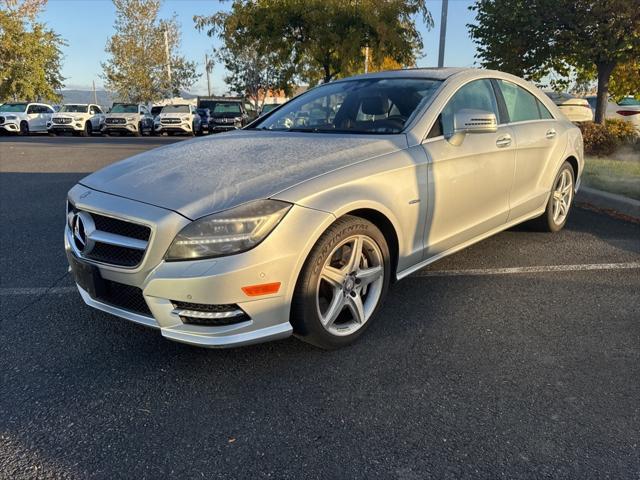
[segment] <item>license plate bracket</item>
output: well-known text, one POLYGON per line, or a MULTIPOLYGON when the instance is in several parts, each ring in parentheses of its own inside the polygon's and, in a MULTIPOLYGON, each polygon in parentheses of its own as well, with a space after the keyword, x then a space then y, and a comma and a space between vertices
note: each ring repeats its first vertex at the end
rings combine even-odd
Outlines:
POLYGON ((71 269, 76 283, 93 298, 99 298, 101 293, 104 291, 104 282, 97 267, 93 265, 80 261, 71 255, 70 262, 71 269))

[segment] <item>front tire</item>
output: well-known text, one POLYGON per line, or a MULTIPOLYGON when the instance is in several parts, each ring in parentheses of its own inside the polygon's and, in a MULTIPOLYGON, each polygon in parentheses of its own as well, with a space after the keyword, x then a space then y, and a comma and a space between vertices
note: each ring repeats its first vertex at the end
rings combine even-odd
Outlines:
POLYGON ((90 122, 88 120, 85 124, 84 129, 80 132, 80 136, 84 137, 88 137, 91 136, 92 131, 92 127, 90 122))
POLYGON ((20 126, 20 128, 18 134, 20 136, 28 136, 30 132, 29 131, 29 127, 28 122, 24 121, 21 121, 20 126))
POLYGON ((372 222, 353 216, 346 216, 339 219, 324 232, 308 256, 297 283, 292 304, 291 321, 296 335, 303 340, 323 349, 336 349, 352 343, 363 334, 381 305, 388 290, 391 273, 389 250, 384 236, 372 222))
POLYGON ((574 196, 574 189, 575 181, 573 168, 569 162, 564 162, 556 175, 546 209, 543 215, 533 220, 532 225, 537 229, 541 231, 554 233, 560 231, 565 226, 568 219, 574 196))

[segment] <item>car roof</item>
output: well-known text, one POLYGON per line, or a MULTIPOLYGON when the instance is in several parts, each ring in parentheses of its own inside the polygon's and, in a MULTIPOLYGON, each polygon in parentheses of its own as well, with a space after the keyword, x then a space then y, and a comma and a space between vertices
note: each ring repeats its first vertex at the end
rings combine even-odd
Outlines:
POLYGON ((421 78, 437 80, 444 80, 456 74, 467 71, 475 71, 478 69, 469 68, 447 67, 435 67, 431 68, 414 68, 391 70, 358 75, 353 76, 335 81, 337 82, 361 79, 404 78, 421 78))

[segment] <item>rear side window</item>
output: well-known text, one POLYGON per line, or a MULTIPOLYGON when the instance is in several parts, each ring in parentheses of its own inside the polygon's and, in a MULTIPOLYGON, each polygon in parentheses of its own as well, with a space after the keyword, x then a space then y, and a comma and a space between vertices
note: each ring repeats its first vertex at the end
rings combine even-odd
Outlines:
POLYGON ((542 119, 553 119, 553 117, 549 111, 542 103, 542 102, 537 99, 536 100, 541 120, 542 119))
POLYGON ((510 82, 502 80, 497 80, 502 93, 511 122, 516 122, 532 120, 537 120, 541 118, 538 108, 538 102, 535 96, 518 86, 510 82))

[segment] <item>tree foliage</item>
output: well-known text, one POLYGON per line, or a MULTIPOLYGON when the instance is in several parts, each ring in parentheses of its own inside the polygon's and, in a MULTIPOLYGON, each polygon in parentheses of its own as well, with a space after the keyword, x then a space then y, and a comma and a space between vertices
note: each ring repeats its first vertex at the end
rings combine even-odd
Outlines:
MULTIPOLYGON (((500 69, 535 81, 553 71, 567 76, 571 71, 584 72, 595 72, 598 83, 598 98, 596 112, 596 122, 603 123, 611 76, 617 66, 636 61, 640 56, 640 3, 636 0, 479 0, 470 8, 476 12, 476 23, 469 26, 471 35, 478 46, 478 57, 484 67, 500 69)), ((629 84, 621 76, 616 85, 629 84)))
POLYGON ((287 82, 291 82, 294 76, 311 84, 330 81, 336 78, 348 75, 354 64, 364 64, 364 46, 370 46, 374 56, 371 62, 381 64, 386 57, 402 65, 412 65, 422 49, 422 40, 414 22, 414 17, 421 14, 428 27, 434 24, 423 0, 233 0, 230 11, 222 11, 210 16, 199 16, 193 17, 197 28, 207 30, 210 36, 218 36, 225 42, 230 38, 234 39, 235 48, 254 48, 262 58, 272 54, 275 65, 288 75, 287 82))
POLYGON ((278 61, 277 55, 273 54, 261 55, 256 48, 248 47, 241 47, 229 42, 215 53, 217 57, 225 67, 227 73, 224 79, 231 90, 239 94, 245 95, 250 101, 258 112, 262 107, 269 91, 283 91, 289 94, 291 87, 286 78, 290 76, 286 67, 281 66, 278 61))
POLYGON ((61 73, 63 55, 61 49, 65 44, 64 39, 37 20, 37 16, 45 4, 45 0, 0 0, 0 72, 0 101, 13 100, 42 100, 57 101, 61 96, 55 91, 62 88, 64 79, 61 73))
POLYGON ((192 85, 198 77, 195 64, 179 54, 181 33, 176 17, 163 20, 158 18, 161 0, 113 0, 116 10, 116 18, 114 26, 116 32, 108 41, 106 51, 111 57, 102 64, 107 87, 115 92, 122 101, 145 102, 179 94, 181 90, 192 85), (171 78, 167 67, 167 54, 165 46, 165 35, 168 43, 171 78))

